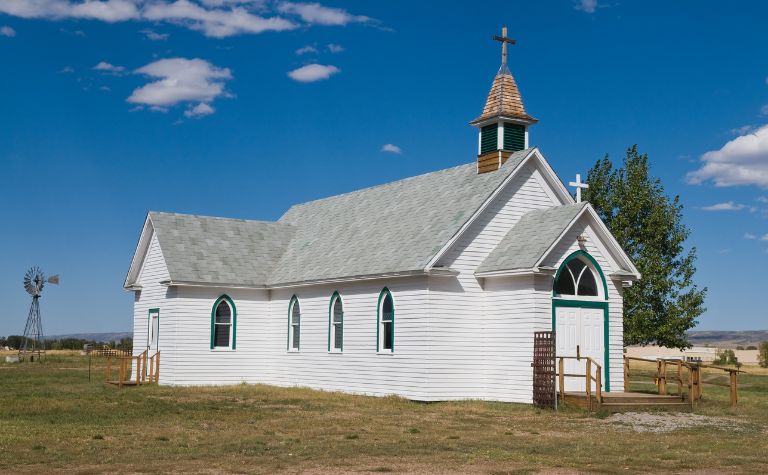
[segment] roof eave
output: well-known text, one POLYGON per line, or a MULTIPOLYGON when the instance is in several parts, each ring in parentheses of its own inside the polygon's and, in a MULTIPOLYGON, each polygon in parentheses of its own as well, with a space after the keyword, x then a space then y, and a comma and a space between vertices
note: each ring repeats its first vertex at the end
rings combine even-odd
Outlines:
POLYGON ((219 288, 242 289, 267 289, 266 284, 257 284, 215 283, 207 282, 185 281, 165 280, 160 282, 161 285, 168 287, 206 287, 219 288))
POLYGON ((479 272, 475 272, 475 277, 481 278, 504 277, 510 277, 526 275, 553 275, 556 273, 556 269, 548 266, 543 266, 539 267, 508 269, 503 269, 479 272))
POLYGON ((394 278, 433 275, 439 276, 456 275, 459 273, 449 269, 447 271, 443 270, 435 271, 431 269, 416 269, 396 272, 370 274, 349 276, 333 278, 310 280, 273 283, 268 284, 267 287, 271 289, 316 285, 357 281, 374 280, 394 278))
POLYGON ((482 126, 495 121, 503 120, 524 125, 531 125, 538 123, 538 119, 527 115, 523 116, 515 114, 507 114, 503 113, 486 114, 488 115, 481 116, 469 122, 470 125, 477 126, 482 126))

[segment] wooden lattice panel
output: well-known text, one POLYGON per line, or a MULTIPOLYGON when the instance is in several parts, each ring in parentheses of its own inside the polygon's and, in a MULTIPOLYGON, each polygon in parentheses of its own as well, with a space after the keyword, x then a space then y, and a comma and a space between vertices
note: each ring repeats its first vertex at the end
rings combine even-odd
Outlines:
POLYGON ((556 372, 555 341, 555 333, 551 331, 535 332, 534 337, 533 374, 533 397, 534 405, 538 407, 554 409, 556 404, 556 388, 555 384, 556 372))

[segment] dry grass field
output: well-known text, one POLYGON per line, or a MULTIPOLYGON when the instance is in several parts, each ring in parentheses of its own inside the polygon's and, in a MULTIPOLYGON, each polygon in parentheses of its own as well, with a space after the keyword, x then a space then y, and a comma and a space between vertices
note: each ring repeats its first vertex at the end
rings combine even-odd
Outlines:
POLYGON ((256 385, 245 385, 217 388, 177 388, 150 386, 120 390, 103 385, 96 357, 92 381, 88 381, 87 358, 61 352, 49 355, 43 364, 0 364, 0 472, 7 473, 334 473, 633 473, 643 472, 768 473, 768 371, 752 368, 741 378, 739 407, 728 408, 726 389, 705 386, 704 401, 692 415, 652 414, 629 416, 611 416, 566 409, 554 414, 524 405, 473 401, 425 404, 393 397, 378 398, 256 385))

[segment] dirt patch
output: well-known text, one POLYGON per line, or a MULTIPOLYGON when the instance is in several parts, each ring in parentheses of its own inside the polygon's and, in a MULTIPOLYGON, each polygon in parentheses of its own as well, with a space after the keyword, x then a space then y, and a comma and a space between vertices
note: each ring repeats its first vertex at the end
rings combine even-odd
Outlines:
POLYGON ((734 419, 687 413, 648 413, 628 412, 615 414, 603 420, 603 422, 619 430, 624 430, 634 432, 640 432, 665 433, 677 430, 704 428, 720 429, 739 432, 752 431, 756 428, 751 424, 745 423, 734 419))

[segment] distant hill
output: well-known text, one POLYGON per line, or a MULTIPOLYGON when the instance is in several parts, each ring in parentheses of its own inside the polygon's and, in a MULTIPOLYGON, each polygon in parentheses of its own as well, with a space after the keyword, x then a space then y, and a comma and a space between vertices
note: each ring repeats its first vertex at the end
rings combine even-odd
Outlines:
POLYGON ((759 345, 762 341, 768 341, 768 330, 757 330, 755 331, 692 331, 688 332, 689 340, 692 345, 697 346, 704 346, 709 345, 724 348, 734 348, 737 346, 759 345))
POLYGON ((80 333, 72 334, 54 335, 46 336, 46 339, 51 340, 69 338, 89 340, 100 342, 107 342, 118 341, 124 338, 133 336, 133 332, 113 332, 111 333, 80 333))

